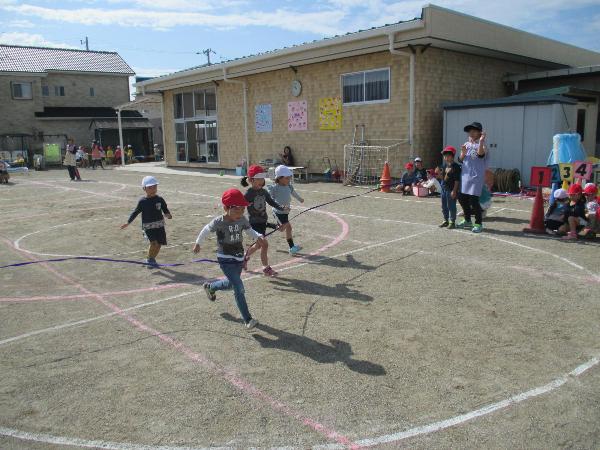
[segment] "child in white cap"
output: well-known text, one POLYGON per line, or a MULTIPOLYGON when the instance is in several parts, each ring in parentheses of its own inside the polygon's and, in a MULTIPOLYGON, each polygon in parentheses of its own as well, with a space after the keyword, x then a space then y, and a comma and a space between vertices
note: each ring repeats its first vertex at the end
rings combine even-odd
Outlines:
POLYGON ((565 189, 556 189, 553 194, 554 200, 555 200, 550 206, 545 215, 544 222, 546 233, 556 235, 560 227, 564 225, 565 221, 565 214, 567 211, 569 196, 565 189))
POLYGON ((157 195, 158 180, 152 176, 145 176, 142 181, 142 187, 147 196, 141 198, 136 207, 125 224, 121 225, 121 229, 126 228, 141 212, 142 216, 142 228, 145 236, 150 243, 147 256, 146 264, 150 267, 157 267, 156 258, 160 250, 162 245, 167 245, 165 226, 163 214, 169 219, 173 219, 164 199, 157 195))
POLYGON ((291 222, 289 224, 289 215, 291 199, 292 196, 297 199, 301 204, 305 200, 295 191, 291 181, 293 174, 292 170, 288 167, 284 165, 278 165, 275 170, 275 184, 269 185, 267 189, 273 200, 285 209, 272 208, 281 226, 280 231, 285 231, 290 255, 295 256, 302 248, 293 242, 291 222))

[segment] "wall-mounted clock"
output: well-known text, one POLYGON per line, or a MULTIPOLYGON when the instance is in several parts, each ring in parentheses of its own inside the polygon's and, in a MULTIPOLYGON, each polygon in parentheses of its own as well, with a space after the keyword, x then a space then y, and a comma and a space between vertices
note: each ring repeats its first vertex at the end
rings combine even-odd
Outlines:
POLYGON ((291 86, 291 92, 294 97, 299 97, 302 91, 302 85, 300 81, 298 80, 293 80, 291 86))

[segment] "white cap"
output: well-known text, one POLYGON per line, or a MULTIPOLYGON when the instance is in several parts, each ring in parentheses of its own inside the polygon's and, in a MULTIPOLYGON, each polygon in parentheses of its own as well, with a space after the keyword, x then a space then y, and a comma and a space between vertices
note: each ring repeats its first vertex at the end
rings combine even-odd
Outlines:
POLYGON ((422 162, 422 159, 421 158, 417 156, 416 158, 415 156, 414 162, 422 162))
POLYGON ((157 147, 159 146, 159 144, 155 144, 152 146, 157 147))
POLYGON ((157 185, 159 184, 158 180, 155 177, 151 176, 145 176, 142 181, 142 187, 144 188, 157 185))
POLYGON ((275 176, 276 178, 280 177, 284 177, 293 176, 293 174, 292 170, 288 167, 284 165, 280 165, 276 167, 275 172, 275 176))
POLYGON ((554 191, 553 195, 555 199, 565 199, 569 197, 568 193, 565 189, 559 188, 554 191))

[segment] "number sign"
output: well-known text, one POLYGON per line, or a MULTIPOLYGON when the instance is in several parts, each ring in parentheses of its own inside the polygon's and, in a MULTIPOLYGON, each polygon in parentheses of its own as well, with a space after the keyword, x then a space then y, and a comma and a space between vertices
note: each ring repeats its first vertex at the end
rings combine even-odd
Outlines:
POLYGON ((552 175, 550 167, 532 167, 531 172, 530 185, 534 187, 551 187, 551 181, 552 175))
POLYGON ((573 170, 575 178, 581 178, 586 180, 590 180, 592 175, 593 169, 591 162, 582 161, 578 161, 573 164, 573 170))
POLYGON ((560 165, 559 163, 561 178, 564 181, 572 182, 573 180, 573 168, 571 163, 561 163, 560 165))
POLYGON ((550 169, 552 174, 551 177, 551 182, 554 183, 561 183, 562 181, 561 175, 560 172, 560 168, 558 164, 554 164, 547 167, 551 168, 550 169))

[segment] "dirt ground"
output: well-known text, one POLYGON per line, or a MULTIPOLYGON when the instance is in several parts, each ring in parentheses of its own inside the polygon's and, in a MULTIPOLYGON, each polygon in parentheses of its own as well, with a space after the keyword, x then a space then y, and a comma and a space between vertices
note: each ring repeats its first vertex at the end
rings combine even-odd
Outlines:
MULTIPOLYGON (((438 229, 441 218, 439 198, 417 199, 377 193, 338 202, 294 219, 295 241, 304 247, 299 257, 289 257, 284 237, 278 233, 269 238, 271 263, 281 274, 271 280, 261 275, 258 254, 251 260, 245 283, 250 310, 261 325, 252 333, 242 326, 231 292, 219 292, 215 304, 207 301, 200 283, 221 276, 217 264, 193 263, 192 244, 201 228, 220 211, 220 195, 227 187, 239 187, 238 179, 159 173, 159 193, 168 203, 174 218, 167 223, 168 246, 158 255, 160 263, 186 263, 182 266, 153 269, 125 262, 71 260, 0 269, 0 449, 106 448, 110 449, 376 447, 387 448, 600 448, 600 242, 564 242, 554 238, 524 235, 520 230, 528 224, 532 201, 519 199, 495 199, 483 234, 438 229)), ((70 182, 64 170, 12 176, 13 185, 0 185, 0 265, 73 256, 88 256, 141 262, 146 252, 138 218, 127 230, 119 230, 141 195, 141 173, 119 170, 83 170, 84 182, 70 182)), ((296 184, 308 207, 362 191, 333 183, 296 184)), ((206 242, 199 257, 215 259, 215 240, 206 242)))

